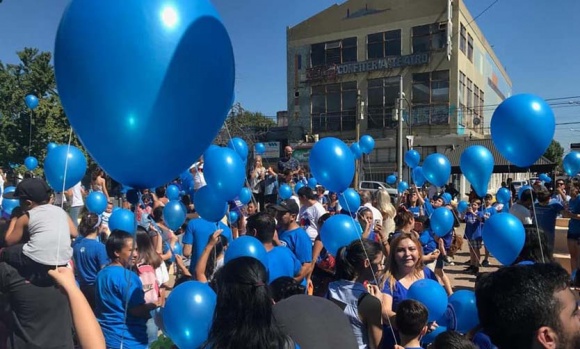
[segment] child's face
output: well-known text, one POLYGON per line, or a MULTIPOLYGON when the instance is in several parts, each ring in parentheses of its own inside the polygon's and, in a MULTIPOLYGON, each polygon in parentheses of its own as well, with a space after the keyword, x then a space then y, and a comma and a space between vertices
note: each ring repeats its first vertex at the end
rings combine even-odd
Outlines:
POLYGON ((474 202, 471 204, 472 210, 474 210, 475 211, 479 209, 480 205, 478 202, 474 202))
POLYGON ((254 204, 253 203, 249 203, 247 206, 247 211, 248 215, 252 215, 256 213, 256 208, 254 204))
POLYGON ((106 212, 109 213, 111 213, 113 209, 113 205, 112 203, 108 203, 106 208, 106 212))

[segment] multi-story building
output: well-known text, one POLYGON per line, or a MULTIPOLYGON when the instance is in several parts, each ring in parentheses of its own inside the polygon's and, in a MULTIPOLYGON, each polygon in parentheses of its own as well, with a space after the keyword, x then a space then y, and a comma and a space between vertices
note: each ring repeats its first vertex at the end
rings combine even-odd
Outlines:
POLYGON ((511 95, 511 81, 462 0, 351 0, 334 5, 287 30, 288 116, 288 138, 290 143, 298 143, 320 137, 333 136, 354 142, 360 134, 371 134, 376 140, 375 149, 365 161, 366 174, 373 173, 377 179, 384 180, 384 174, 396 171, 397 149, 396 134, 399 114, 403 117, 405 128, 402 136, 414 135, 414 147, 425 156, 434 152, 446 153, 456 148, 458 143, 471 138, 483 138, 489 134, 489 125, 495 106, 511 95), (404 98, 399 102, 400 91, 404 98))

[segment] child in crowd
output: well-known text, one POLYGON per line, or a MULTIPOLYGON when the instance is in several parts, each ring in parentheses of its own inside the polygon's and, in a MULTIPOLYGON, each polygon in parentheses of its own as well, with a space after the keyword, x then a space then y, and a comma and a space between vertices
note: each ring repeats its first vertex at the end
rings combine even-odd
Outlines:
POLYGON ((421 349, 420 338, 427 333, 428 311, 426 307, 421 303, 415 300, 408 299, 401 302, 398 307, 395 321, 400 337, 400 346, 396 346, 397 349, 421 349))
POLYGON ((481 202, 479 199, 473 199, 465 214, 465 235, 468 240, 470 256, 470 265, 465 269, 467 272, 471 272, 475 274, 479 273, 480 257, 480 251, 482 244, 482 229, 483 215, 480 210, 481 202))

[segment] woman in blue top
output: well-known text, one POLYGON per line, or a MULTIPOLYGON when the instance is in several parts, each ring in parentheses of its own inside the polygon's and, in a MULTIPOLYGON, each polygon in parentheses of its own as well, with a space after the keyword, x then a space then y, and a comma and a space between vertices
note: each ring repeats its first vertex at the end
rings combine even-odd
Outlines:
POLYGON ((386 269, 382 291, 383 293, 383 321, 387 327, 383 332, 383 348, 393 348, 398 340, 396 333, 390 326, 395 320, 397 308, 401 301, 407 299, 407 293, 412 284, 418 280, 427 279, 431 279, 437 281, 435 274, 428 268, 424 266, 422 261, 423 255, 421 244, 414 233, 402 233, 393 239, 390 245, 390 253, 387 260, 386 269))

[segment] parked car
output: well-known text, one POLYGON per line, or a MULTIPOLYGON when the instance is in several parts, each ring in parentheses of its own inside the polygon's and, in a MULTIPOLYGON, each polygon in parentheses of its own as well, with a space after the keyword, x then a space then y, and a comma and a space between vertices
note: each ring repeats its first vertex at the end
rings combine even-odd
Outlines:
POLYGON ((361 190, 365 190, 370 192, 373 193, 382 188, 386 190, 389 194, 391 198, 391 201, 395 202, 398 195, 398 193, 397 189, 392 187, 388 184, 383 182, 375 181, 361 181, 359 184, 359 189, 361 190))

